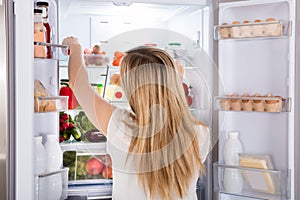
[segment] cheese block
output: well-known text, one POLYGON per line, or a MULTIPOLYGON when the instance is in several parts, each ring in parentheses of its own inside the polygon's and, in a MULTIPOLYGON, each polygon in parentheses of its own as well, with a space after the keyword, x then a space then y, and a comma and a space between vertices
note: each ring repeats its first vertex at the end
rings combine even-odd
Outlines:
MULTIPOLYGON (((270 174, 269 172, 252 170, 248 169, 250 170, 243 170, 243 174, 246 180, 252 189, 257 191, 262 192, 273 194, 276 192, 275 182, 274 178, 275 179, 274 175, 270 174)), ((249 168, 264 169, 273 169, 273 167, 270 159, 269 156, 244 155, 240 155, 240 166, 243 167, 249 168)))

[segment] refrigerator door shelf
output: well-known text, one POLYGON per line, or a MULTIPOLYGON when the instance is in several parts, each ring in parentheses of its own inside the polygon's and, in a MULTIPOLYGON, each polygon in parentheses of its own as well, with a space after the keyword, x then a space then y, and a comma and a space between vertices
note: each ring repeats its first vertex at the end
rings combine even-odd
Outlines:
POLYGON ((35 175, 36 185, 36 189, 35 193, 36 197, 37 200, 41 200, 45 198, 46 196, 51 198, 52 193, 50 195, 49 190, 57 188, 62 193, 60 194, 54 194, 56 195, 60 195, 60 199, 66 199, 68 196, 68 176, 69 168, 65 167, 61 169, 56 171, 51 172, 47 172, 35 175), (60 184, 55 186, 56 182, 58 184, 60 184))
POLYGON ((268 112, 273 113, 286 112, 290 112, 291 110, 291 98, 271 97, 255 97, 227 96, 222 96, 220 97, 215 97, 214 103, 215 107, 214 105, 216 111, 234 111, 255 112, 268 112))
POLYGON ((214 39, 217 40, 228 40, 232 39, 237 40, 242 40, 265 39, 273 39, 290 36, 291 30, 291 21, 280 20, 278 21, 271 21, 255 22, 251 22, 247 21, 246 23, 234 22, 237 24, 229 24, 225 23, 222 25, 218 25, 214 26, 214 39))
MULTIPOLYGON (((53 54, 53 58, 50 58, 53 60, 66 61, 68 57, 69 51, 69 47, 65 45, 55 44, 51 43, 35 42, 34 41, 34 45, 39 46, 41 46, 50 47, 53 54)), ((37 59, 50 59, 48 58, 34 58, 37 59)))
POLYGON ((35 112, 43 113, 44 112, 56 112, 68 110, 68 96, 53 96, 49 97, 39 97, 36 99, 37 105, 36 103, 36 108, 35 112))
MULTIPOLYGON (((250 168, 238 166, 230 166, 219 163, 213 163, 214 183, 214 190, 220 193, 230 195, 260 199, 271 199, 276 200, 289 199, 290 195, 289 180, 290 182, 289 170, 276 170, 270 169, 250 168), (226 185, 227 183, 224 179, 228 173, 237 173, 241 174, 242 180, 242 191, 229 191, 226 185)), ((230 179, 233 181, 235 179, 230 179)))

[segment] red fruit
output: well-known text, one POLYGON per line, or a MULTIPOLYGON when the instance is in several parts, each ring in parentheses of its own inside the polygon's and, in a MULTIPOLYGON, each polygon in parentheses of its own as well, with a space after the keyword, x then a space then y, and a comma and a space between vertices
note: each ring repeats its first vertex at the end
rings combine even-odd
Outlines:
POLYGON ((72 123, 69 123, 69 128, 74 128, 76 126, 72 123))
POLYGON ((62 96, 66 96, 70 97, 68 99, 68 109, 74 109, 78 106, 78 102, 72 90, 66 82, 62 82, 61 84, 66 86, 62 86, 60 90, 60 94, 58 95, 62 96))
POLYGON ((85 48, 83 53, 86 54, 92 54, 92 50, 91 50, 87 48, 85 48))
POLYGON ((60 143, 64 141, 64 139, 61 135, 59 138, 59 141, 60 143))
POLYGON ((192 97, 190 96, 186 96, 186 99, 189 107, 190 106, 192 105, 192 97))
POLYGON ((112 168, 110 167, 105 167, 102 172, 102 176, 107 179, 111 179, 113 175, 112 174, 112 168))
POLYGON ((64 113, 65 114, 61 115, 61 119, 66 120, 70 119, 69 118, 68 114, 64 113))
POLYGON ((68 123, 63 123, 62 126, 63 129, 67 129, 69 127, 68 123))
POLYGON ((188 95, 189 91, 189 88, 187 84, 183 82, 184 83, 182 83, 185 94, 186 95, 188 95))
POLYGON ((94 175, 98 175, 102 172, 104 167, 103 163, 100 162, 97 158, 93 157, 94 158, 91 158, 87 161, 86 166, 86 170, 89 174, 94 175))

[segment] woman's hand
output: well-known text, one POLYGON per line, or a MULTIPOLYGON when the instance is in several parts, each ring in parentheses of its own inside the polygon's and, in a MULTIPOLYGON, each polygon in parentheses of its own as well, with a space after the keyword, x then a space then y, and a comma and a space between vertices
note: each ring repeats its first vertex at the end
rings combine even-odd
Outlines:
POLYGON ((81 46, 79 41, 78 38, 71 36, 64 38, 62 42, 62 46, 63 45, 69 46, 70 52, 70 56, 72 52, 74 52, 75 49, 81 50, 81 46))

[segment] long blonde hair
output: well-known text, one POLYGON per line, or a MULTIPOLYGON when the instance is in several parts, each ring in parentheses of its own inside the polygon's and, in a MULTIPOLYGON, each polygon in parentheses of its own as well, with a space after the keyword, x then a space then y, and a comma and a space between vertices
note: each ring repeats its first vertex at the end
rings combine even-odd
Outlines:
POLYGON ((128 154, 133 153, 142 155, 137 161, 138 179, 145 191, 149 191, 152 199, 158 197, 162 199, 172 199, 176 196, 182 198, 186 196, 192 179, 197 171, 199 174, 204 171, 204 166, 200 158, 199 139, 195 126, 203 123, 194 117, 189 110, 182 85, 182 81, 176 70, 176 66, 172 58, 164 51, 157 48, 149 47, 139 47, 128 51, 122 60, 120 69, 121 79, 121 85, 129 102, 132 112, 131 116, 137 127, 132 136, 128 154))

